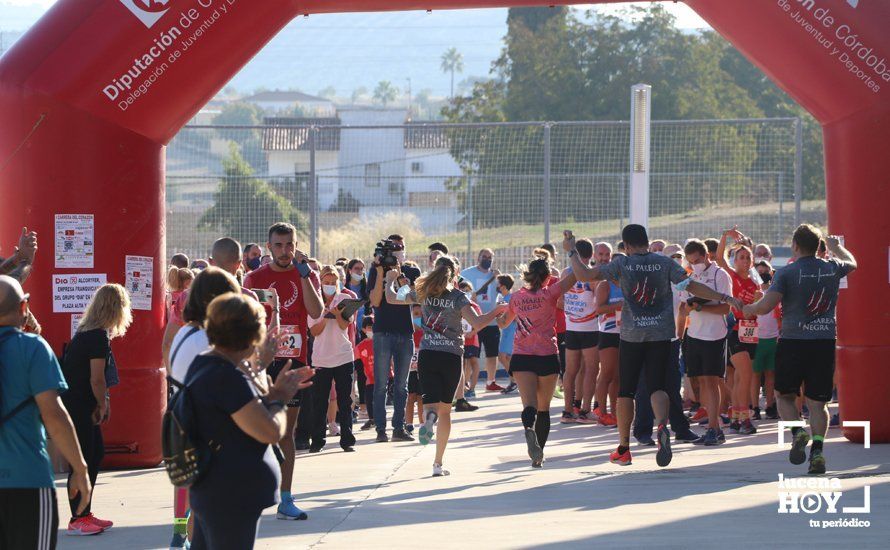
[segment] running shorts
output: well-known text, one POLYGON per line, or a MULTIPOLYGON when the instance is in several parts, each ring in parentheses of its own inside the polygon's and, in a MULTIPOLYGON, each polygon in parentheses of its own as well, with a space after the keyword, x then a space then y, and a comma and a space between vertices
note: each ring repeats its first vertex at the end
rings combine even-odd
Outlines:
POLYGON ((461 379, 462 369, 462 359, 459 355, 443 351, 427 350, 421 350, 418 355, 418 379, 424 404, 443 403, 452 403, 461 379))
POLYGON ((775 390, 781 394, 790 394, 799 395, 800 385, 805 384, 805 396, 818 402, 830 402, 832 393, 835 363, 836 339, 808 340, 779 338, 777 345, 775 359, 775 390))

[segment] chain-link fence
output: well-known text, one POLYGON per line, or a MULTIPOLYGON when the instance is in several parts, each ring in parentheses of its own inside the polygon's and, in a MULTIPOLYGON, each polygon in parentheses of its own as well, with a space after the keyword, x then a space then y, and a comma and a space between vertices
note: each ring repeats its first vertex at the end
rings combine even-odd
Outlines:
MULTIPOLYGON (((341 257, 369 257, 376 241, 396 232, 408 240, 409 256, 423 257, 427 244, 440 240, 461 257, 474 257, 479 248, 494 248, 499 266, 507 268, 527 259, 533 247, 559 239, 564 227, 595 240, 617 241, 628 211, 630 129, 628 122, 593 122, 462 124, 409 123, 396 126, 348 126, 335 119, 273 119, 257 127, 186 126, 167 149, 167 250, 203 258, 216 237, 229 234, 244 243, 265 241, 265 230, 273 221, 290 220, 301 230, 302 247, 328 262, 341 257)), ((776 245, 786 244, 793 226, 801 220, 825 223, 825 201, 800 202, 800 123, 798 119, 760 119, 752 120, 653 121, 651 133, 650 235, 671 242, 718 235, 721 230, 736 224, 756 240, 776 245)))

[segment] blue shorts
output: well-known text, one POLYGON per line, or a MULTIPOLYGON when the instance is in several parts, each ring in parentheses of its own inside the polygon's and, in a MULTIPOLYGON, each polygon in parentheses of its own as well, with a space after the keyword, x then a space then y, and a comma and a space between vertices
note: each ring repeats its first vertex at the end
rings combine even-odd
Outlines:
POLYGON ((498 349, 499 354, 513 355, 514 342, 516 331, 516 325, 514 321, 506 328, 502 330, 498 349))

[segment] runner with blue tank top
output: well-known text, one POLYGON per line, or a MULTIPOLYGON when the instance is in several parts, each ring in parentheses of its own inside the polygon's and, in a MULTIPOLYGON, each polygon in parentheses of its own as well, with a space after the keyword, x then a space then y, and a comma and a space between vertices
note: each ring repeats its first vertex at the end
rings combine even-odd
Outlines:
MULTIPOLYGON (((596 389, 596 401, 599 406, 595 408, 593 412, 600 424, 610 427, 617 425, 616 409, 618 389, 618 375, 621 307, 624 300, 623 294, 619 286, 611 281, 600 281, 597 286, 596 291, 598 320, 600 333, 598 346, 601 366, 596 389), (611 413, 605 404, 607 396, 611 405, 611 413)), ((611 253, 611 247, 606 243, 600 243, 608 247, 611 253)))

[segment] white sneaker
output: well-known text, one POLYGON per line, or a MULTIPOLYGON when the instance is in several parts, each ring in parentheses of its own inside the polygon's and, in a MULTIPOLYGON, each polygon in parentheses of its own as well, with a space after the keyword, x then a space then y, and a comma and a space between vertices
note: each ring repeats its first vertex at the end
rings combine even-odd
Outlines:
POLYGON ((340 434, 340 427, 338 423, 336 422, 331 422, 329 425, 329 433, 332 437, 341 435, 340 434))
POLYGON ((448 476, 450 475, 450 471, 444 469, 442 465, 433 463, 433 477, 437 477, 448 476))

